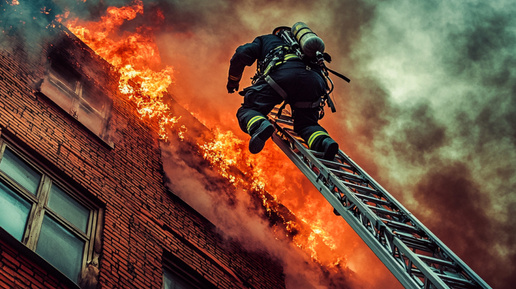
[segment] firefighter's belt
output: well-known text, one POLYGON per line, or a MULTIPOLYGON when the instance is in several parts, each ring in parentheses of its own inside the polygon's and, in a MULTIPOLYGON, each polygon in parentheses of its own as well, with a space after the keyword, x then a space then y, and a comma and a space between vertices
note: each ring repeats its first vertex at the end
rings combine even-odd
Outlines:
POLYGON ((293 107, 296 108, 314 108, 319 107, 322 100, 321 98, 319 101, 313 102, 297 102, 293 104, 293 107))

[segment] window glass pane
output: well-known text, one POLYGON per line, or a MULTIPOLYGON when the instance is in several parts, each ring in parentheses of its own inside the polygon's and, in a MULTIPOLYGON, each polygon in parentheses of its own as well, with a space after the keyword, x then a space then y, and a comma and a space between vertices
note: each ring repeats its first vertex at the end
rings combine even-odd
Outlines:
POLYGON ((110 107, 111 99, 99 89, 95 86, 89 83, 84 83, 82 95, 82 102, 86 104, 90 107, 89 109, 94 111, 99 114, 103 117, 105 113, 110 107))
POLYGON ((70 64, 68 64, 66 60, 60 59, 52 62, 51 66, 52 70, 50 75, 57 80, 59 86, 64 86, 61 88, 66 88, 71 91, 75 92, 77 84, 81 77, 79 73, 72 68, 70 64))
POLYGON ((6 148, 3 155, 2 159, 0 163, 0 170, 4 171, 6 174, 18 183, 26 188, 30 193, 36 194, 39 183, 42 175, 38 173, 22 160, 18 157, 10 150, 6 148))
POLYGON ((49 76, 48 81, 44 80, 41 86, 41 92, 48 96, 48 97, 68 113, 73 110, 77 103, 78 97, 71 89, 64 85, 59 81, 49 76))
POLYGON ((165 268, 163 269, 164 273, 163 289, 194 289, 196 288, 179 276, 175 274, 169 270, 165 268))
POLYGON ((78 108, 77 113, 77 119, 95 134, 99 136, 105 126, 105 120, 103 116, 97 111, 92 107, 86 103, 81 103, 78 108))
POLYGON ((83 251, 85 243, 52 219, 45 215, 37 245, 36 252, 76 283, 78 281, 78 277, 80 270, 82 261, 83 251))
POLYGON ((0 226, 4 228, 7 232, 14 236, 17 240, 21 241, 24 233, 29 212, 31 207, 30 203, 23 199, 1 182, 0 183, 0 226))
POLYGON ((108 115, 110 115, 112 100, 96 86, 87 82, 83 82, 82 96, 77 111, 77 119, 81 122, 93 132, 100 136, 105 129, 107 122, 108 115))
POLYGON ((89 214, 89 210, 60 189, 60 188, 52 185, 48 202, 48 206, 54 211, 77 227, 77 228, 86 233, 87 227, 89 214))

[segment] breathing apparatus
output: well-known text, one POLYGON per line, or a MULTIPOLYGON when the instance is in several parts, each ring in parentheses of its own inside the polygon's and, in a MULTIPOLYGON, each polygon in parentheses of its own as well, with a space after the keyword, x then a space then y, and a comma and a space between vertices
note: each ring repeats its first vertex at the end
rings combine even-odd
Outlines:
POLYGON ((282 26, 278 27, 273 30, 273 34, 282 38, 287 44, 290 50, 309 65, 319 66, 324 77, 328 80, 330 84, 325 95, 320 103, 321 111, 320 119, 324 114, 323 108, 326 100, 332 112, 336 111, 335 106, 329 94, 334 90, 334 84, 330 77, 328 72, 330 72, 349 83, 350 79, 343 75, 335 71, 328 68, 325 64, 325 62, 331 63, 331 56, 325 52, 325 45, 322 39, 315 34, 304 22, 297 22, 292 27, 282 26))

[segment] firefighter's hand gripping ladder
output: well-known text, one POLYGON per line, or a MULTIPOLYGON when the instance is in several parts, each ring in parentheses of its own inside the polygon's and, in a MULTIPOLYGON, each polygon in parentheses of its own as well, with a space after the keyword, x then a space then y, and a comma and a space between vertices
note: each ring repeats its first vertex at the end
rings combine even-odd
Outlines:
POLYGON ((271 111, 270 118, 276 129, 272 139, 317 188, 334 208, 358 234, 401 283, 406 288, 490 288, 488 284, 484 281, 405 208, 343 152, 339 151, 333 162, 322 159, 322 154, 308 149, 305 143, 293 130, 292 118, 285 112, 278 117, 278 109, 271 111))

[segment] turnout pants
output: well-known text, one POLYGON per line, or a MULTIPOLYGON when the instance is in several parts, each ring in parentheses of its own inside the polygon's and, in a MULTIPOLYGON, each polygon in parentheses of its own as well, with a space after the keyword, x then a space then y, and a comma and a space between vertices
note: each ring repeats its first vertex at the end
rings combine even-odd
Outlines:
MULTIPOLYGON (((321 144, 323 139, 329 137, 328 133, 323 127, 318 124, 319 108, 296 108, 296 102, 311 102, 316 103, 326 91, 326 83, 320 74, 315 71, 308 69, 300 62, 295 63, 291 65, 287 62, 270 75, 288 95, 288 102, 293 109, 294 131, 307 142, 309 148, 318 151, 322 150, 321 144)), ((273 88, 264 81, 262 79, 252 86, 245 89, 240 93, 244 95, 244 102, 237 112, 237 116, 240 127, 243 131, 251 135, 266 117, 265 117, 273 108, 284 100, 273 88)))

